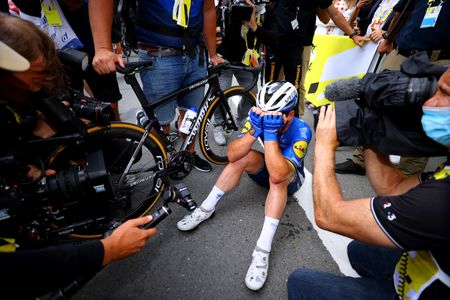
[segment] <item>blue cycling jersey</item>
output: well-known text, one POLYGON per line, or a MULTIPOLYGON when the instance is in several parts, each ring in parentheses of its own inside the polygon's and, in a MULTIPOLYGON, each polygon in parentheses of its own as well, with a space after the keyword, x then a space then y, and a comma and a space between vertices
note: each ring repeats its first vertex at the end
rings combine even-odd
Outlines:
MULTIPOLYGON (((310 127, 302 120, 296 117, 294 117, 293 121, 285 132, 278 137, 279 146, 283 156, 291 162, 295 166, 297 170, 303 172, 304 161, 303 160, 307 152, 307 148, 310 142, 312 137, 312 133, 310 127)), ((242 135, 246 133, 251 127, 250 123, 248 121, 242 130, 242 135)))

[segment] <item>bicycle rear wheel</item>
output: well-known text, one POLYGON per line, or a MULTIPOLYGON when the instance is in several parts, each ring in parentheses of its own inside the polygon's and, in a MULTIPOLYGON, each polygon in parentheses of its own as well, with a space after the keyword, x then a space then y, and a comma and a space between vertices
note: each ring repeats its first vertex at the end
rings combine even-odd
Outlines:
MULTIPOLYGON (((78 222, 88 218, 105 217, 109 219, 128 219, 137 217, 148 213, 157 202, 162 194, 164 187, 161 181, 153 181, 155 173, 164 169, 167 165, 167 154, 165 148, 157 138, 150 134, 144 140, 141 150, 137 152, 136 159, 125 176, 123 184, 119 186, 119 181, 146 130, 133 124, 121 123, 114 123, 109 127, 93 127, 89 129, 87 140, 81 145, 66 146, 59 149, 51 159, 51 165, 61 166, 68 162, 83 162, 85 155, 101 150, 105 160, 105 164, 111 176, 112 183, 117 192, 118 197, 109 201, 93 201, 96 199, 86 199, 67 213, 66 223, 78 222)), ((72 237, 81 238, 98 238, 105 230, 100 223, 99 226, 91 226, 81 231, 77 231, 72 237)))
POLYGON ((228 163, 228 158, 227 153, 228 149, 227 144, 237 138, 245 124, 248 113, 251 107, 255 106, 256 101, 256 97, 251 91, 244 93, 244 88, 240 86, 235 86, 224 91, 226 105, 220 97, 216 97, 207 111, 200 127, 200 135, 199 142, 201 150, 207 160, 215 164, 223 165, 228 163), (222 127, 226 138, 226 145, 220 145, 215 141, 214 134, 217 127, 222 127))

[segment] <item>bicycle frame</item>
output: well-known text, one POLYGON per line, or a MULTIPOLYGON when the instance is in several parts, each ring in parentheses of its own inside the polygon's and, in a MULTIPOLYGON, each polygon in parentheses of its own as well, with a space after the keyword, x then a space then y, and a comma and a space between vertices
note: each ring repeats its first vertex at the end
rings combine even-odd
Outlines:
MULTIPOLYGON (((188 134, 180 148, 179 151, 186 150, 193 141, 203 120, 207 110, 214 99, 218 96, 224 99, 224 93, 220 86, 218 79, 221 71, 214 71, 208 70, 208 77, 197 81, 191 84, 165 96, 157 100, 151 104, 147 104, 147 99, 135 76, 136 71, 124 76, 126 83, 130 85, 135 93, 142 107, 149 119, 149 124, 146 129, 148 131, 154 128, 163 140, 169 153, 174 151, 171 144, 161 129, 161 126, 156 118, 154 114, 154 108, 166 101, 172 98, 209 84, 208 90, 204 97, 199 109, 197 116, 194 121, 189 134, 188 134)), ((224 106, 228 113, 230 113, 230 109, 227 102, 223 101, 224 106)))

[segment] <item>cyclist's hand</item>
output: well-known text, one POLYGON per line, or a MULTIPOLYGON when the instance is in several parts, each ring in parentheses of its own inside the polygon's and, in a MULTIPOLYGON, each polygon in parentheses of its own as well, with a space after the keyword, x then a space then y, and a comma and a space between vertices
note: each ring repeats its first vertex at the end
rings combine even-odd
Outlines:
POLYGON ((215 66, 225 63, 225 60, 223 58, 216 54, 216 55, 210 57, 210 63, 214 66, 215 66))
POLYGON ((120 55, 114 54, 111 50, 104 48, 102 48, 97 51, 96 52, 92 62, 93 67, 98 74, 106 74, 111 73, 116 71, 115 64, 116 63, 120 63, 118 64, 122 67, 126 67, 125 66, 124 62, 120 55))
POLYGON ((120 226, 108 237, 101 240, 104 247, 104 256, 102 265, 104 266, 113 261, 127 257, 136 253, 143 248, 150 237, 156 235, 157 231, 156 228, 144 229, 139 228, 139 225, 143 225, 151 221, 152 217, 150 216, 146 216, 130 220, 129 220, 120 226))
POLYGON ((262 134, 263 130, 263 117, 265 117, 261 114, 259 114, 252 109, 249 114, 251 127, 255 130, 253 137, 257 138, 262 134))
POLYGON ((280 129, 284 127, 283 120, 283 115, 279 112, 275 114, 266 114, 264 117, 264 141, 276 141, 278 137, 278 133, 280 129))

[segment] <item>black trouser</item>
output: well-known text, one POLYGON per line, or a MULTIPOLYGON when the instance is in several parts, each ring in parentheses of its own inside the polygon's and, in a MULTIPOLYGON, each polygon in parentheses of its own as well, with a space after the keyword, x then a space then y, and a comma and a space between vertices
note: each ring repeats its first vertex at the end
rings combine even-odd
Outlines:
MULTIPOLYGON (((276 54, 268 49, 267 52, 266 60, 265 81, 267 82, 273 80, 281 80, 280 75, 281 68, 283 67, 284 75, 284 79, 289 82, 293 84, 298 91, 301 77, 301 66, 302 54, 303 48, 293 50, 287 51, 277 51, 276 54)), ((295 114, 298 118, 298 106, 296 106, 295 114)))
POLYGON ((298 89, 301 73, 301 60, 302 48, 296 50, 292 51, 277 51, 276 54, 268 49, 267 57, 265 78, 267 82, 271 80, 279 80, 280 71, 283 66, 285 80, 291 83, 298 89))

